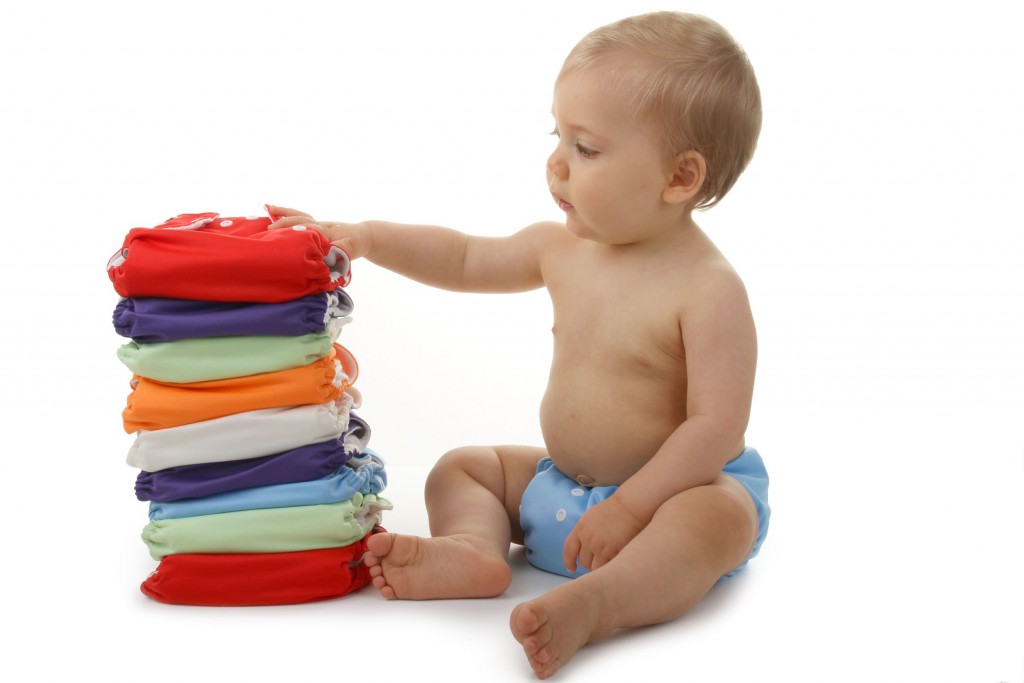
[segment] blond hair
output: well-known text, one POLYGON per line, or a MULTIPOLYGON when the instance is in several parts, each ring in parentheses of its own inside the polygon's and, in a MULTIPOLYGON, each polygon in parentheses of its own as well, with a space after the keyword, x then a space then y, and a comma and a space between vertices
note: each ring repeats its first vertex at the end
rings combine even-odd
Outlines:
POLYGON ((695 150, 703 155, 707 164, 707 178, 696 199, 694 208, 705 209, 714 205, 730 190, 752 157, 760 130, 762 116, 760 94, 754 71, 745 52, 721 25, 703 16, 672 12, 657 12, 624 19, 592 31, 575 46, 566 59, 556 82, 573 72, 611 63, 618 67, 611 72, 609 86, 624 86, 628 95, 634 98, 636 116, 655 125, 661 135, 667 159, 687 150, 695 150))

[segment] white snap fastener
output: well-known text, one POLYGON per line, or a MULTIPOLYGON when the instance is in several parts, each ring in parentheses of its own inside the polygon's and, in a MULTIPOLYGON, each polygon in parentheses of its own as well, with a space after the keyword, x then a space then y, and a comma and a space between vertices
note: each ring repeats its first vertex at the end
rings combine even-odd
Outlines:
POLYGON ((295 231, 303 231, 307 230, 307 227, 303 225, 296 225, 298 226, 294 226, 291 228, 295 231))
POLYGON ((571 489, 571 494, 574 496, 579 497, 584 495, 585 493, 584 489, 578 487, 571 489))
POLYGON ((232 220, 224 220, 219 223, 220 227, 229 227, 234 224, 232 220))
POLYGON ((566 519, 567 513, 565 509, 559 509, 555 515, 557 522, 562 522, 566 519))

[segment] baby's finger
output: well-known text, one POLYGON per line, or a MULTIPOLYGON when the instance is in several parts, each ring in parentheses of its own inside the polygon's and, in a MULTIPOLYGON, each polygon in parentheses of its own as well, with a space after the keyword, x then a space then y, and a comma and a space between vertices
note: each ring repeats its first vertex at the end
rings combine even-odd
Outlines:
POLYGON ((571 572, 575 572, 577 568, 577 557, 581 548, 581 544, 575 528, 567 538, 563 546, 563 565, 571 572))
POLYGON ((309 225, 314 221, 311 217, 304 215, 300 216, 290 216, 281 218, 272 223, 268 227, 268 229, 288 228, 298 225, 309 225))
POLYGON ((578 566, 591 571, 594 567, 594 554, 588 549, 584 547, 579 551, 578 566))
POLYGON ((276 219, 289 216, 305 216, 309 218, 313 217, 309 214, 296 209, 267 204, 264 205, 268 213, 272 217, 276 219))

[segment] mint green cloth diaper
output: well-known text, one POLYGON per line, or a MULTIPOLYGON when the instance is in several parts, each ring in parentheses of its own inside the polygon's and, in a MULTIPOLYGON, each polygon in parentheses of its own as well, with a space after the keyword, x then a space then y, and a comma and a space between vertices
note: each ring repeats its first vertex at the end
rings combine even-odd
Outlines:
POLYGON ((382 511, 393 508, 390 502, 373 494, 356 493, 350 500, 332 504, 250 510, 182 518, 151 521, 143 530, 142 537, 154 559, 159 560, 168 555, 190 553, 222 554, 231 553, 277 553, 347 546, 361 539, 380 522, 382 511))
POLYGON ((295 337, 279 336, 250 336, 191 338, 169 342, 143 343, 131 342, 119 348, 118 357, 129 369, 140 376, 164 382, 181 383, 201 382, 275 372, 308 365, 328 355, 332 349, 334 341, 330 332, 325 331, 295 337))

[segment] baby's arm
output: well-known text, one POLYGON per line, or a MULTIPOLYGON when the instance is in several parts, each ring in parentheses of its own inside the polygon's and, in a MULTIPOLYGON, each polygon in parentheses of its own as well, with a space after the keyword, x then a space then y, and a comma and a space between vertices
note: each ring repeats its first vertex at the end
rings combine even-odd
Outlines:
POLYGON ((289 216, 274 223, 271 228, 285 227, 302 223, 314 226, 347 251, 352 259, 364 257, 378 265, 428 285, 449 290, 467 292, 509 292, 524 291, 544 286, 541 263, 547 241, 557 228, 554 224, 542 223, 531 225, 507 237, 489 237, 471 236, 445 227, 401 224, 379 221, 369 221, 352 224, 312 220, 307 214, 279 208, 274 214, 289 216))
POLYGON ((662 503, 684 490, 713 482, 727 462, 738 454, 735 447, 743 442, 751 407, 757 352, 756 332, 745 288, 737 275, 728 267, 705 276, 680 319, 680 329, 685 351, 687 375, 687 417, 643 468, 621 486, 617 495, 644 520, 649 520, 662 503))
POLYGON ((515 292, 535 289, 544 285, 540 260, 551 228, 545 224, 531 225, 509 236, 501 237, 471 236, 445 227, 401 224, 379 221, 369 221, 362 224, 370 238, 366 258, 378 265, 428 285, 449 290, 465 292, 515 292))
POLYGON ((574 570, 577 556, 582 567, 594 569, 609 561, 649 523, 659 508, 672 497, 691 488, 712 483, 743 441, 750 410, 756 362, 756 335, 745 289, 737 275, 728 267, 704 277, 679 320, 686 357, 687 379, 687 418, 668 438, 649 462, 621 485, 615 495, 590 509, 581 519, 566 541, 564 556, 566 566, 574 570))

